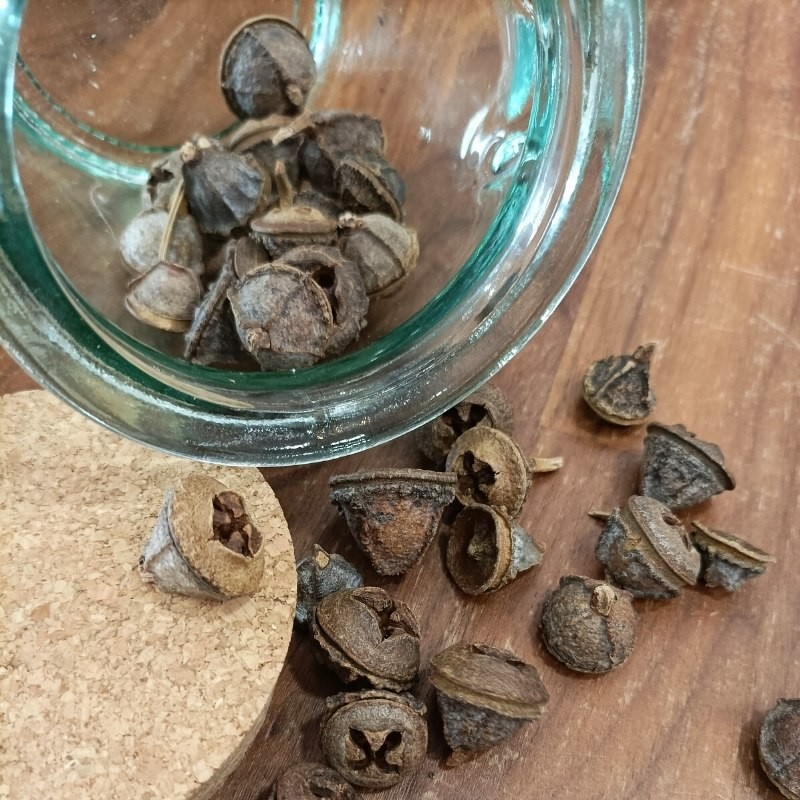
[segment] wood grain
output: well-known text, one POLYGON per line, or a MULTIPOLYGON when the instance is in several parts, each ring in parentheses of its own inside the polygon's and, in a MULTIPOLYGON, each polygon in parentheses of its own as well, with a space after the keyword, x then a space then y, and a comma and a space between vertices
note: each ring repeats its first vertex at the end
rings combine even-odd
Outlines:
MULTIPOLYGON (((463 638, 510 648, 539 668, 552 697, 546 715, 505 745, 462 768, 443 772, 439 716, 430 702, 432 737, 428 764, 415 778, 376 796, 388 800, 541 797, 636 800, 655 798, 742 800, 777 797, 758 767, 754 738, 761 718, 780 696, 800 696, 800 613, 793 548, 798 536, 800 464, 800 268, 798 264, 800 200, 800 2, 653 0, 648 4, 648 71, 639 133, 626 181, 606 232, 586 272, 541 333, 497 378, 515 401, 518 439, 532 455, 564 455, 563 471, 537 479, 520 521, 547 549, 543 565, 491 597, 471 600, 459 594, 445 574, 440 541, 402 580, 379 579, 370 572, 326 498, 329 475, 365 467, 422 465, 410 442, 400 441, 333 463, 267 472, 281 502, 301 558, 316 541, 363 566, 368 581, 385 587, 409 603, 424 624, 423 663, 444 646, 463 638), (642 431, 615 431, 591 419, 578 397, 581 372, 593 358, 630 350, 646 339, 659 342, 654 378, 660 420, 682 423, 721 445, 738 480, 738 489, 695 510, 702 521, 732 530, 778 556, 769 574, 732 596, 691 590, 675 601, 638 603, 642 626, 635 652, 623 669, 603 677, 579 677, 560 667, 543 650, 536 631, 542 598, 565 573, 600 575, 592 552, 598 528, 584 513, 591 506, 620 504, 635 486, 642 431)), ((214 795, 215 800, 257 800, 279 771, 295 760, 318 757, 317 724, 325 696, 341 687, 311 656, 305 637, 296 634, 266 722, 240 767, 214 795)), ((0 360, 3 390, 21 389, 25 380, 0 360)), ((429 702, 431 688, 423 675, 419 693, 429 702)))

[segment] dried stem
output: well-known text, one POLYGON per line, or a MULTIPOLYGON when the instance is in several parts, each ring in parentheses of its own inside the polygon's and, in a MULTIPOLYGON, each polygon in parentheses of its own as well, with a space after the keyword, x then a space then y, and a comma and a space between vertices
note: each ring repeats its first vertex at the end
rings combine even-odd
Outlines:
POLYGON ((170 201, 168 216, 161 239, 159 251, 159 261, 166 261, 175 225, 179 211, 184 198, 184 182, 181 177, 177 182, 170 201))
POLYGON ((610 517, 612 512, 601 510, 591 509, 587 512, 589 516, 602 521, 607 521, 610 517))
POLYGON ((564 462, 563 457, 551 457, 547 458, 535 458, 529 459, 530 469, 535 473, 543 473, 555 471, 563 467, 564 462))
POLYGON ((274 177, 277 185, 277 189, 279 197, 279 205, 281 209, 286 209, 291 207, 294 203, 295 193, 294 189, 287 175, 285 166, 282 161, 278 161, 275 166, 275 170, 274 177))

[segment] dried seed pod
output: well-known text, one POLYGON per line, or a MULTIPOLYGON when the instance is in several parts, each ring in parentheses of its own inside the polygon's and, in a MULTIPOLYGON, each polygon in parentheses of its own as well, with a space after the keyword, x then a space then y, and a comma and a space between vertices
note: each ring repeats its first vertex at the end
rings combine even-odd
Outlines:
POLYGON ((318 798, 328 798, 332 800, 358 800, 359 796, 351 786, 334 770, 322 764, 310 762, 301 762, 287 769, 277 780, 272 788, 267 800, 314 800, 318 798))
POLYGON ((310 276, 295 267, 274 263, 265 265, 251 271, 236 285, 229 289, 228 294, 238 335, 246 350, 254 356, 264 370, 284 370, 310 366, 325 355, 333 328, 332 312, 326 294, 310 276))
POLYGON ((447 545, 447 568, 452 578, 462 591, 471 595, 493 592, 503 587, 520 573, 541 563, 542 552, 525 531, 502 514, 485 505, 473 505, 462 510, 453 522, 447 545))
POLYGON ((614 424, 625 426, 638 425, 645 421, 655 407, 655 397, 650 388, 649 378, 651 358, 655 348, 655 343, 648 343, 637 348, 632 355, 613 356, 594 362, 585 373, 583 383, 583 395, 587 404, 601 419, 614 424))
POLYGON ((155 583, 162 591, 220 600, 253 593, 260 585, 264 569, 264 553, 262 537, 247 512, 242 497, 204 473, 194 473, 188 477, 173 491, 168 493, 154 529, 139 561, 139 569, 144 580, 155 583))
POLYGON ((174 332, 182 332, 189 328, 194 312, 202 297, 203 291, 199 278, 190 268, 165 262, 161 262, 129 283, 125 299, 125 306, 130 313, 145 324, 164 330, 174 332))
POLYGON ((203 232, 216 236, 229 237, 233 229, 245 225, 257 209, 265 185, 266 177, 251 157, 230 152, 217 144, 201 136, 195 143, 188 143, 181 148, 185 192, 190 211, 203 232))
POLYGON ((369 214, 360 218, 350 214, 343 214, 339 221, 341 232, 338 245, 344 256, 357 264, 361 272, 368 295, 388 296, 398 288, 406 277, 416 266, 419 254, 417 235, 413 230, 382 214, 369 214))
POLYGON ((616 584, 638 598, 668 598, 677 596, 684 585, 696 585, 701 565, 700 554, 693 546, 686 531, 678 518, 665 506, 653 498, 632 495, 625 508, 616 508, 609 516, 596 545, 595 554, 599 562, 605 566, 607 574, 616 584))
POLYGON ((354 263, 344 259, 336 248, 316 245, 309 245, 292 249, 281 256, 281 262, 297 268, 309 274, 325 293, 330 303, 334 326, 329 340, 326 356, 338 355, 350 344, 357 339, 367 320, 368 300, 360 271, 354 263))
POLYGON ((427 728, 425 720, 426 706, 411 695, 377 690, 366 690, 359 692, 338 694, 326 699, 326 710, 321 725, 321 747, 329 764, 350 783, 370 789, 388 788, 418 770, 424 759, 427 748, 427 728))
POLYGON ((374 587, 341 590, 326 596, 318 602, 311 618, 311 632, 323 659, 343 681, 350 683, 365 678, 372 686, 399 691, 410 687, 417 678, 420 660, 419 649, 420 629, 416 618, 407 605, 398 600, 394 600, 382 589, 374 587))
POLYGON ((306 206, 314 208, 326 216, 338 219, 340 215, 344 212, 344 208, 339 200, 322 193, 308 183, 303 183, 295 198, 295 204, 302 206, 306 206))
POLYGON ((302 110, 316 76, 316 66, 308 45, 302 34, 286 20, 264 16, 247 21, 235 31, 225 46, 222 57, 220 81, 224 96, 231 110, 240 118, 258 118, 276 114, 294 114, 302 110))
POLYGON ((355 589, 363 586, 363 578, 354 566, 340 555, 328 553, 315 543, 312 556, 301 560, 297 565, 297 599, 295 611, 295 620, 297 624, 304 627, 308 625, 315 606, 322 598, 343 589, 355 589))
POLYGON ((185 335, 184 357, 191 362, 202 365, 233 368, 246 366, 251 357, 243 349, 234 324, 233 315, 227 295, 235 280, 230 257, 210 287, 194 314, 193 322, 185 335))
POLYGON ((571 575, 560 578, 558 589, 548 593, 544 603, 541 624, 542 639, 548 651, 559 661, 571 669, 586 673, 604 673, 621 666, 631 654, 635 643, 638 621, 629 593, 604 582, 571 575))
POLYGON ((704 501, 721 492, 735 488, 735 479, 725 468, 723 454, 717 445, 700 439, 682 425, 667 426, 658 422, 647 425, 640 479, 640 494, 655 498, 674 510, 688 508, 704 501))
POLYGON ((182 173, 183 163, 180 150, 174 150, 166 157, 161 159, 152 166, 142 194, 142 204, 144 209, 152 208, 153 209, 168 210, 172 199, 182 181, 182 173))
POLYGON ((404 573, 424 555, 438 528, 443 510, 454 498, 455 477, 444 473, 413 469, 388 469, 334 476, 330 480, 331 500, 343 515, 356 542, 369 559, 375 571, 382 575, 396 575, 404 573))
POLYGON ((495 385, 486 383, 459 403, 426 425, 418 429, 415 435, 415 442, 422 453, 438 467, 443 468, 450 450, 460 435, 470 428, 484 426, 495 428, 509 435, 513 432, 513 414, 511 405, 502 391, 495 385))
POLYGON ((405 197, 405 185, 399 174, 383 158, 370 156, 350 156, 342 159, 336 169, 335 180, 339 195, 345 208, 355 213, 367 214, 374 213, 386 215, 399 222, 403 219, 402 207, 405 197))
POLYGON ((692 537, 694 544, 701 554, 703 566, 702 571, 702 579, 707 587, 720 587, 729 592, 738 590, 745 581, 763 574, 769 564, 775 562, 775 558, 762 550, 735 536, 722 530, 709 528, 697 522, 693 522, 694 531, 692 537))
POLYGON ((760 762, 767 776, 784 797, 794 800, 800 800, 800 699, 779 699, 777 705, 766 715, 759 732, 758 747, 760 762))
POLYGON ((165 259, 160 257, 162 243, 169 218, 168 212, 160 209, 150 209, 140 213, 126 226, 120 238, 120 252, 127 267, 136 274, 142 274, 163 260, 185 266, 201 277, 204 271, 203 254, 203 240, 196 223, 191 216, 185 215, 177 219, 172 229, 165 259))
POLYGON ((239 279, 244 278, 248 273, 261 266, 270 263, 269 255, 263 245, 248 236, 244 236, 236 241, 234 256, 234 272, 239 279))
POLYGON ((457 476, 456 498, 464 505, 484 504, 503 512, 512 519, 518 516, 524 503, 531 481, 532 473, 552 471, 561 467, 563 463, 561 458, 527 459, 513 439, 498 429, 482 426, 468 429, 455 442, 446 460, 446 469, 457 476))
POLYGON ((445 649, 431 660, 430 680, 437 692, 437 700, 444 725, 444 737, 452 752, 447 761, 447 766, 453 766, 464 762, 510 737, 527 721, 540 718, 549 697, 536 669, 522 661, 512 652, 487 645, 461 642, 445 649))

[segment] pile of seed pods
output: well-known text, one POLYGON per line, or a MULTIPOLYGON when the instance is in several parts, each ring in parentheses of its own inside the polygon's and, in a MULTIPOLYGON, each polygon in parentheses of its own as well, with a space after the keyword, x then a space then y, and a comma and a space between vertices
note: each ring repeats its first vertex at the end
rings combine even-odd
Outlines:
POLYGON ((184 357, 192 362, 217 368, 283 370, 305 367, 343 352, 365 328, 370 298, 392 294, 418 262, 418 241, 415 231, 403 224, 404 181, 386 159, 386 142, 380 121, 368 115, 336 110, 309 111, 304 108, 317 74, 313 57, 303 35, 285 20, 265 16, 245 23, 228 40, 221 62, 220 84, 228 105, 243 123, 223 141, 199 134, 152 167, 143 195, 143 211, 129 223, 119 239, 123 262, 134 275, 124 300, 127 310, 144 324, 184 335, 184 357))

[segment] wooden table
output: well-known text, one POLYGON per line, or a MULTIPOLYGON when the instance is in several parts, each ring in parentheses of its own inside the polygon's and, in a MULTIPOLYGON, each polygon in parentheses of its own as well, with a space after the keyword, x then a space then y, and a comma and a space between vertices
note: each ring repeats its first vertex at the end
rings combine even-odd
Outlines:
MULTIPOLYGON (((423 623, 423 663, 449 643, 464 638, 510 648, 538 667, 551 696, 546 715, 507 743, 466 766, 444 772, 438 767, 444 751, 434 708, 429 760, 417 777, 374 797, 450 800, 469 798, 658 798, 728 800, 777 797, 758 766, 755 742, 760 719, 780 696, 800 696, 800 609, 793 547, 798 535, 800 439, 800 225, 800 69, 800 3, 795 0, 650 0, 648 70, 638 140, 616 209, 589 267, 541 333, 497 378, 515 399, 518 439, 532 455, 564 455, 564 470, 536 481, 520 522, 548 547, 542 566, 491 597, 468 600, 447 578, 439 545, 401 580, 379 580, 366 568, 367 581, 378 583, 409 603, 423 623), (601 575, 592 553, 599 527, 585 515, 589 507, 622 503, 636 485, 643 431, 615 431, 593 420, 580 401, 581 374, 590 361, 649 340, 659 343, 654 378, 660 421, 679 422, 722 446, 739 487, 696 510, 704 522, 734 531, 778 556, 768 575, 732 595, 690 590, 674 601, 638 603, 642 628, 633 656, 622 669, 605 677, 582 677, 559 666, 545 651, 536 633, 542 599, 563 574, 601 575)), ((215 796, 219 800, 256 800, 283 767, 299 759, 320 759, 316 727, 325 696, 341 687, 311 656, 304 635, 294 639, 268 719, 241 768, 215 796)), ((407 440, 333 463, 266 472, 285 510, 300 558, 317 541, 366 567, 326 497, 328 476, 365 467, 423 464, 407 440)), ((5 356, 0 361, 0 389, 10 393, 33 385, 5 356)), ((430 686, 424 676, 419 691, 430 702, 430 686)))

